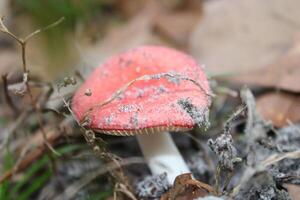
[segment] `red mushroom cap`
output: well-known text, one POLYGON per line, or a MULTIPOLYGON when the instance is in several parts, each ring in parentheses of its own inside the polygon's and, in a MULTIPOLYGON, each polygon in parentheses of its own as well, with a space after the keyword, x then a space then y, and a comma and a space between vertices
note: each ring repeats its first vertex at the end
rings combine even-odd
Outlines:
POLYGON ((72 102, 72 108, 78 120, 89 119, 89 128, 108 134, 121 135, 134 135, 139 133, 165 131, 170 131, 185 130, 193 128, 197 124, 207 122, 208 108, 210 104, 210 88, 205 74, 203 70, 192 57, 176 50, 168 48, 156 46, 143 46, 128 51, 110 58, 96 69, 76 93, 72 102), (116 95, 116 92, 122 88, 124 89, 116 95))

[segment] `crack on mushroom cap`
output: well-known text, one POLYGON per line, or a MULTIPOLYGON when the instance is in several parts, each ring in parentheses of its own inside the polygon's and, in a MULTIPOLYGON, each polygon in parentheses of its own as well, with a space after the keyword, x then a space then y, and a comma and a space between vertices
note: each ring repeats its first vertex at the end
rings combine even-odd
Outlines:
POLYGON ((180 107, 194 120, 195 124, 199 127, 203 127, 206 129, 208 128, 210 124, 208 119, 209 117, 209 112, 208 108, 199 108, 195 106, 192 102, 190 98, 182 98, 177 101, 177 102, 180 107))

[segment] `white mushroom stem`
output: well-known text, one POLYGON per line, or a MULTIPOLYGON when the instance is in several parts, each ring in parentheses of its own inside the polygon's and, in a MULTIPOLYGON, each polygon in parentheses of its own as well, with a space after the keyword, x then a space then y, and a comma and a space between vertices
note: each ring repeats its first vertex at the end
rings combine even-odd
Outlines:
POLYGON ((168 132, 163 132, 163 133, 147 135, 139 135, 137 136, 139 144, 150 169, 153 175, 157 175, 161 174, 165 172, 167 173, 167 178, 169 183, 172 184, 177 176, 181 174, 190 172, 190 171, 181 155, 173 141, 173 140, 168 132))

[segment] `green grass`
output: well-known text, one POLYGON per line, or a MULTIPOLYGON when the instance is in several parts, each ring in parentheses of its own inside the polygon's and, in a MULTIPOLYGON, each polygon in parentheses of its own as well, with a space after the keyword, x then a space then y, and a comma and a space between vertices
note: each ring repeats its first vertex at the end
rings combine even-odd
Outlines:
MULTIPOLYGON (((8 170, 12 168, 14 163, 13 157, 11 153, 8 148, 6 149, 5 149, 3 166, 4 170, 8 170)), ((0 198, 1 200, 5 200, 9 193, 9 182, 7 181, 3 181, 5 182, 0 185, 0 198)))
POLYGON ((112 196, 113 191, 111 190, 107 190, 109 191, 102 191, 98 193, 92 195, 88 197, 87 196, 87 200, 104 200, 111 196, 112 196))
MULTIPOLYGON (((36 192, 41 189, 44 185, 50 178, 53 174, 50 168, 43 170, 47 164, 50 162, 48 156, 45 155, 33 163, 24 173, 22 177, 17 183, 13 185, 9 185, 9 182, 7 181, 0 185, 0 200, 11 200, 9 199, 18 200, 24 200, 29 199, 36 192), (38 173, 44 170, 42 174, 38 173)), ((56 149, 62 155, 75 151, 83 147, 84 146, 78 145, 69 145, 56 149)), ((13 157, 10 152, 7 151, 5 155, 4 166, 5 170, 9 170, 14 166, 13 157)), ((57 158, 59 156, 53 155, 57 158)))
MULTIPOLYGON (((22 176, 16 183, 12 184, 11 182, 7 181, 0 185, 0 200, 25 200, 29 199, 40 190, 41 190, 53 175, 52 170, 48 167, 50 160, 46 154, 39 159, 34 162, 29 168, 24 171, 22 176)), ((90 196, 86 197, 87 200, 100 200, 105 199, 112 195, 112 189, 108 189, 104 191, 100 191, 90 195, 90 196)), ((84 145, 67 145, 55 150, 61 155, 65 155, 84 148, 84 145)), ((7 149, 4 156, 4 161, 3 166, 5 170, 9 170, 13 168, 15 162, 13 159, 13 155, 7 149)), ((61 156, 52 155, 57 159, 61 156)))
POLYGON ((65 28, 73 28, 77 20, 83 20, 87 19, 95 14, 95 13, 100 12, 107 6, 112 5, 113 1, 111 0, 80 0, 82 1, 74 0, 17 0, 18 5, 22 8, 22 10, 31 15, 34 19, 41 26, 45 26, 62 17, 63 15, 66 19, 65 28))

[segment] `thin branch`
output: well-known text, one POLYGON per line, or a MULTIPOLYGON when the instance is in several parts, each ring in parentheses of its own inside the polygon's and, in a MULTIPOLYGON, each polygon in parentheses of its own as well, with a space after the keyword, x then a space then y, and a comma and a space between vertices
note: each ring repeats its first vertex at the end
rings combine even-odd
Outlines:
POLYGON ((34 36, 42 32, 43 31, 45 31, 58 25, 62 22, 63 22, 65 18, 63 17, 51 24, 43 28, 37 30, 31 33, 27 36, 24 39, 17 36, 10 31, 6 26, 3 21, 4 19, 2 16, 0 19, 0 26, 1 24, 0 31, 1 31, 9 36, 15 40, 21 45, 22 50, 22 54, 23 72, 26 73, 27 73, 26 58, 25 59, 26 53, 26 47, 27 41, 33 37, 34 36))
MULTIPOLYGON (((106 167, 97 169, 96 171, 92 172, 89 173, 70 185, 64 190, 62 194, 60 194, 54 198, 55 200, 68 199, 72 199, 78 192, 81 189, 89 183, 99 176, 104 174, 110 171, 111 170, 118 168, 113 162, 109 162, 111 163, 107 163, 106 167)), ((145 163, 145 160, 143 158, 137 157, 130 157, 132 158, 128 158, 125 160, 121 161, 120 165, 122 166, 126 166, 134 164, 141 164, 145 163)), ((131 197, 135 199, 134 195, 133 197, 132 195, 131 197)))
POLYGON ((43 28, 37 30, 29 34, 29 35, 25 37, 24 42, 26 42, 34 36, 42 32, 52 28, 59 25, 61 23, 66 19, 63 17, 62 17, 53 23, 43 28))
POLYGON ((6 74, 2 76, 3 83, 4 93, 5 99, 8 105, 12 110, 14 112, 14 116, 18 116, 19 112, 19 111, 18 107, 14 104, 9 93, 8 89, 7 74, 6 74))
POLYGON ((3 21, 3 17, 1 17, 0 20, 0 26, 1 24, 0 31, 1 31, 14 39, 20 44, 22 50, 22 54, 23 74, 23 81, 26 87, 26 90, 30 98, 33 109, 36 111, 36 115, 38 120, 38 122, 44 141, 44 143, 47 148, 47 153, 52 163, 53 170, 55 171, 55 166, 54 159, 51 153, 51 150, 54 154, 58 154, 54 149, 49 143, 47 139, 45 129, 44 131, 42 116, 40 107, 33 97, 30 86, 28 82, 29 78, 29 72, 27 68, 26 57, 26 45, 28 40, 39 33, 43 31, 58 25, 60 23, 65 19, 61 18, 57 21, 44 28, 39 29, 33 32, 23 39, 18 37, 10 31, 9 30, 5 25, 3 21))

